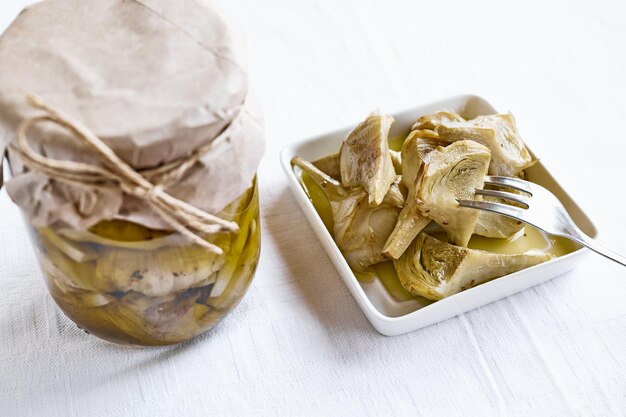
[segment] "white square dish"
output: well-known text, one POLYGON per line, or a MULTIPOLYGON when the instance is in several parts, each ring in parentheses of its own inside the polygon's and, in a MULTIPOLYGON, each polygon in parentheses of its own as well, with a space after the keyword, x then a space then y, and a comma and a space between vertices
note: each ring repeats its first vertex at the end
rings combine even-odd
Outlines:
MULTIPOLYGON (((552 260, 488 282, 433 303, 426 304, 418 300, 398 301, 391 296, 377 278, 371 283, 359 282, 345 260, 299 181, 298 174, 289 163, 295 155, 311 161, 337 152, 343 139, 352 127, 312 138, 289 146, 281 152, 280 159, 291 189, 302 210, 354 298, 375 329, 386 336, 398 335, 427 326, 505 297, 558 276, 572 269, 587 251, 583 248, 552 260)), ((391 129, 390 138, 409 132, 410 127, 418 117, 443 109, 453 110, 467 118, 496 113, 494 107, 482 98, 472 95, 463 95, 423 105, 392 115, 396 120, 391 129)), ((527 170, 528 179, 549 189, 562 201, 572 218, 583 231, 594 238, 598 235, 594 225, 540 162, 527 170)))

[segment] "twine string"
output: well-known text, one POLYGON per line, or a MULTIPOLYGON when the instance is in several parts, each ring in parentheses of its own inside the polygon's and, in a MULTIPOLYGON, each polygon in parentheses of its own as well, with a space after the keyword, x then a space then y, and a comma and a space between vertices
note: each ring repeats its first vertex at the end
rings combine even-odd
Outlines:
POLYGON ((173 228, 191 241, 218 254, 223 253, 222 249, 206 240, 204 236, 224 231, 234 232, 238 230, 237 224, 204 211, 170 195, 164 190, 167 186, 180 180, 189 169, 222 138, 226 137, 234 124, 234 120, 209 144, 195 150, 189 157, 176 160, 154 169, 138 172, 123 160, 87 127, 45 102, 37 96, 29 95, 28 102, 32 107, 44 111, 45 114, 26 119, 19 125, 16 152, 26 167, 39 172, 56 181, 95 188, 118 187, 125 193, 145 201, 151 209, 173 228), (35 125, 45 121, 52 122, 72 132, 74 137, 93 151, 103 161, 103 167, 75 161, 58 160, 41 155, 30 146, 27 139, 27 132, 35 125))

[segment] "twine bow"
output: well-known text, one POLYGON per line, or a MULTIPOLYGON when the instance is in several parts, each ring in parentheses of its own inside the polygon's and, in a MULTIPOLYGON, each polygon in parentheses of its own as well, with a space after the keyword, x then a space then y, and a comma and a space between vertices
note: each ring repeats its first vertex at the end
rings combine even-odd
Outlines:
POLYGON ((28 95, 28 104, 47 113, 24 120, 18 128, 17 147, 13 149, 18 155, 26 167, 61 182, 99 188, 118 187, 125 193, 143 200, 166 222, 175 230, 193 242, 218 254, 224 253, 221 248, 205 240, 204 236, 224 231, 238 231, 238 224, 208 213, 170 195, 163 190, 166 186, 177 181, 221 138, 229 134, 233 122, 215 138, 213 142, 197 149, 187 158, 176 160, 154 169, 138 172, 120 158, 100 139, 84 125, 46 103, 37 96, 28 95), (43 121, 50 121, 73 132, 74 136, 96 153, 104 163, 104 167, 74 161, 58 160, 46 157, 34 151, 28 143, 26 134, 33 125, 43 121))

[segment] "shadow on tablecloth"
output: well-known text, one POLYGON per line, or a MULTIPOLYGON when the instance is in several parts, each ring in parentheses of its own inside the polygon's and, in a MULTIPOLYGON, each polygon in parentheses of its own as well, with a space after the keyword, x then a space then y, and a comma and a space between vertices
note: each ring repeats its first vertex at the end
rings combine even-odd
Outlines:
POLYGON ((347 289, 331 261, 327 255, 287 187, 283 187, 279 192, 264 194, 272 200, 265 203, 263 216, 266 242, 273 247, 265 249, 265 254, 273 250, 282 258, 278 261, 285 271, 284 279, 295 288, 306 306, 326 327, 331 334, 345 338, 347 332, 365 333, 375 337, 380 336, 370 325, 347 289))

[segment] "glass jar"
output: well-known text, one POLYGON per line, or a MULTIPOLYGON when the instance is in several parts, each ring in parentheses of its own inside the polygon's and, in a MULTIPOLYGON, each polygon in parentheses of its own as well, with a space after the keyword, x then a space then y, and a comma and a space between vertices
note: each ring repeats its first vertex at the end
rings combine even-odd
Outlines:
POLYGON ((36 228, 29 226, 43 273, 51 295, 64 313, 82 329, 101 338, 115 343, 141 345, 166 345, 186 341, 212 328, 237 305, 247 290, 256 269, 260 252, 260 222, 257 184, 255 180, 252 186, 217 215, 240 225, 238 232, 225 232, 209 236, 205 239, 224 250, 220 255, 189 241, 179 233, 149 229, 138 224, 120 220, 103 221, 86 231, 58 228, 36 228))

